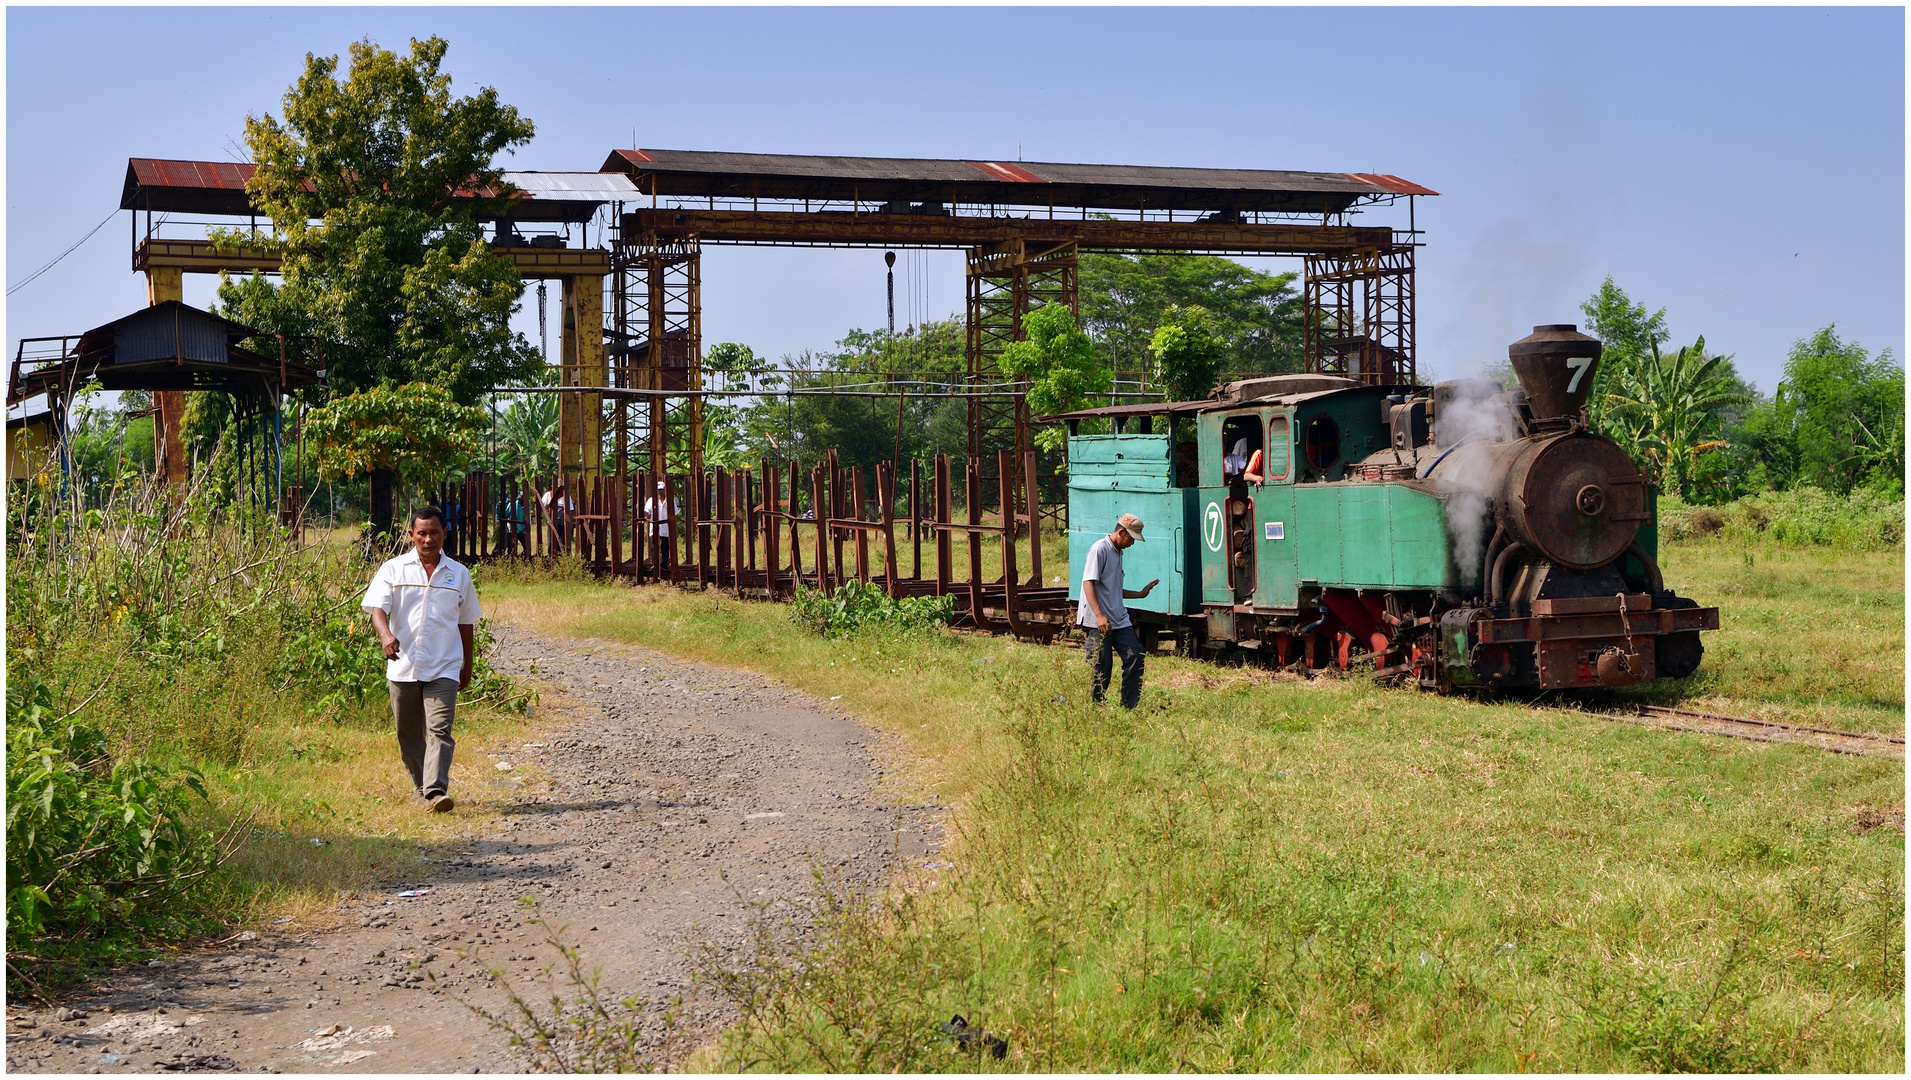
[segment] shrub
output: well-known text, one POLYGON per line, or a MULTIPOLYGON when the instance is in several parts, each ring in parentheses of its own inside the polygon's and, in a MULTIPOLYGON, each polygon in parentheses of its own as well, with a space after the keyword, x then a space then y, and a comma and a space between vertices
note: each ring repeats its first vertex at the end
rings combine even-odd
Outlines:
POLYGON ((947 625, 954 615, 954 596, 893 599, 876 585, 853 580, 840 584, 832 594, 800 587, 788 610, 792 621, 812 632, 827 637, 840 637, 863 630, 877 628, 898 631, 921 631, 947 625))
POLYGON ((192 829, 187 820, 193 799, 207 795, 195 771, 167 768, 136 758, 114 762, 105 735, 95 727, 55 717, 51 689, 36 677, 10 679, 7 691, 7 950, 16 958, 36 939, 51 938, 67 943, 182 922, 173 900, 218 863, 222 847, 212 832, 192 829))
POLYGON ((1904 503, 1869 489, 1857 489, 1846 495, 1837 495, 1809 486, 1791 490, 1760 493, 1716 507, 1693 507, 1668 499, 1661 503, 1660 529, 1663 539, 1676 542, 1715 536, 1739 542, 1764 541, 1792 547, 1825 546, 1874 551, 1904 544, 1904 503))
MULTIPOLYGON (((109 489, 104 505, 83 511, 55 488, 9 500, 7 540, 8 746, 8 950, 31 938, 41 956, 77 959, 114 953, 107 943, 170 936, 214 915, 192 890, 228 848, 193 823, 228 816, 207 806, 193 763, 237 764, 257 752, 261 724, 311 715, 363 723, 382 718, 384 660, 356 605, 372 570, 361 549, 301 547, 265 516, 210 504, 201 488, 175 502, 159 487, 127 482, 109 489)), ((522 710, 528 699, 483 661, 491 634, 481 625, 470 699, 522 710)))

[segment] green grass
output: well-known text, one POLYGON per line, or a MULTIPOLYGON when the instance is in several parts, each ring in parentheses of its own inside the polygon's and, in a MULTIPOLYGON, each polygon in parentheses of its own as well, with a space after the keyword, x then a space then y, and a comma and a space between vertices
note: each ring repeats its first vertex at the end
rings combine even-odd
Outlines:
POLYGON ((1905 566, 1903 549, 1856 551, 1825 547, 1781 547, 1771 543, 1718 538, 1667 545, 1660 555, 1666 582, 1681 594, 1721 608, 1721 630, 1705 635, 1708 650, 1699 674, 1679 691, 1682 696, 1733 712, 1820 721, 1822 726, 1901 733, 1904 729, 1904 620, 1905 566))
MULTIPOLYGON (((776 675, 895 735, 907 755, 903 795, 933 792, 956 807, 946 865, 908 871, 882 908, 839 907, 805 969, 713 970, 747 1015, 706 1064, 790 1069, 1472 1070, 1743 1069, 1903 1071, 1903 764, 1643 728, 1571 715, 1375 688, 1362 680, 1294 680, 1169 658, 1151 658, 1144 706, 1134 714, 1085 707, 1079 655, 971 635, 823 639, 796 633, 780 608, 658 588, 497 583, 486 600, 501 622, 635 643, 776 675), (955 1012, 1009 1040, 1003 1059, 955 1052, 935 1027, 955 1012)), ((1873 682, 1813 683, 1809 665, 1786 686, 1764 675, 1746 606, 1720 596, 1733 637, 1718 634, 1716 698, 1817 703, 1843 717, 1884 716, 1873 682)), ((1667 578, 1700 599, 1731 567, 1681 546, 1666 553, 1667 578)), ((1824 648, 1850 620, 1843 610, 1802 604, 1794 636, 1824 648)), ((1902 656, 1902 631, 1881 637, 1902 656)))

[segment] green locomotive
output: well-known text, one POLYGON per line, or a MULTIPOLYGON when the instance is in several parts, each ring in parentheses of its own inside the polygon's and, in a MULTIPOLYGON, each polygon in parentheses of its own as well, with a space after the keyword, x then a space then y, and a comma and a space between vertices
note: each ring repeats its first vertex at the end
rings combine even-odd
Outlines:
POLYGON ((1429 387, 1374 385, 1326 374, 1275 376, 1228 384, 1208 400, 1119 406, 1067 413, 1071 581, 1078 582, 1087 547, 1127 511, 1148 524, 1148 541, 1126 551, 1129 580, 1161 579, 1151 596, 1128 604, 1145 641, 1170 633, 1187 654, 1241 652, 1314 668, 1360 666, 1439 690, 1611 686, 1694 673, 1704 652, 1699 632, 1719 627, 1718 608, 1700 606, 1665 587, 1656 563, 1656 494, 1620 446, 1588 429, 1585 414, 1601 343, 1567 326, 1542 326, 1509 349, 1520 387, 1508 391, 1492 380, 1458 380, 1429 387), (1079 434, 1082 419, 1106 419, 1109 434, 1079 434))

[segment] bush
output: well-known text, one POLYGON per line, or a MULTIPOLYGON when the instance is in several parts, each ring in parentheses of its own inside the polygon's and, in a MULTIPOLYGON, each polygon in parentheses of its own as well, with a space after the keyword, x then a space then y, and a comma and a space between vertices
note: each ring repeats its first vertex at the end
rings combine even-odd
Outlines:
POLYGON ((7 691, 7 947, 10 957, 19 957, 35 939, 50 938, 64 943, 176 927, 182 920, 172 901, 218 863, 221 847, 213 833, 188 826, 192 801, 207 795, 196 771, 170 769, 136 758, 114 762, 105 734, 90 725, 68 722, 55 715, 51 689, 38 678, 11 678, 7 691))
MULTIPOLYGON (((124 942, 174 935, 221 914, 194 889, 227 849, 197 823, 235 817, 208 805, 195 766, 235 766, 261 753, 261 731, 280 719, 385 724, 383 656, 356 606, 372 570, 362 549, 300 547, 267 516, 209 504, 201 488, 175 504, 160 487, 127 481, 108 489, 104 505, 82 511, 52 485, 14 494, 7 507, 8 815, 8 942, 10 953, 29 939, 42 957, 107 958, 124 942)), ((480 625, 474 678, 465 698, 521 711, 528 700, 483 660, 490 630, 480 625)))
POLYGON ((790 606, 789 617, 801 627, 825 637, 837 637, 876 628, 898 631, 921 631, 947 625, 953 618, 955 601, 953 596, 892 599, 877 585, 853 580, 839 585, 832 594, 800 587, 790 606))
POLYGON ((1764 541, 1792 547, 1827 546, 1863 550, 1885 549, 1904 544, 1904 501, 1890 498, 1870 489, 1858 489, 1842 497, 1811 486, 1784 491, 1765 492, 1716 507, 1694 507, 1669 499, 1661 501, 1660 534, 1665 540, 1679 542, 1715 536, 1739 542, 1764 541))

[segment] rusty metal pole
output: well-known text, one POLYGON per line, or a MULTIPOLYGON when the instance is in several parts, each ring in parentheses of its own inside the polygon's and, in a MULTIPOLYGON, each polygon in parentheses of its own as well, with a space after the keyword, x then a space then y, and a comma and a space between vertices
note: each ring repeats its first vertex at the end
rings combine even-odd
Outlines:
POLYGON ((776 471, 776 464, 766 457, 762 462, 762 588, 772 599, 776 598, 776 566, 780 552, 776 551, 776 540, 784 528, 784 483, 776 471))
POLYGON ((998 470, 1001 480, 1003 530, 1001 556, 1004 597, 1003 611, 1013 634, 1020 626, 1020 612, 1015 533, 1016 515, 1014 509, 1016 502, 1014 472, 1015 453, 1008 450, 1000 450, 998 454, 998 470))
POLYGON ((881 502, 885 565, 885 580, 889 597, 900 599, 902 595, 894 531, 895 520, 894 505, 894 473, 887 463, 878 463, 877 468, 878 497, 881 502))
POLYGON ((1037 454, 1033 449, 1023 452, 1023 499, 1029 526, 1031 577, 1031 586, 1038 588, 1044 585, 1042 560, 1040 500, 1037 467, 1037 454))
POLYGON ((936 596, 948 595, 951 589, 953 576, 952 535, 946 526, 953 524, 951 489, 950 465, 947 453, 938 453, 934 460, 934 519, 939 527, 935 529, 936 547, 936 596))
MULTIPOLYGON (((868 530, 857 526, 854 530, 856 571, 859 582, 867 585, 870 581, 868 539, 868 530)), ((858 465, 851 468, 851 509, 858 523, 866 521, 867 516, 862 467, 858 465)))
POLYGON ((910 535, 912 546, 912 580, 920 581, 922 576, 921 519, 919 496, 920 460, 912 457, 909 493, 910 535))
MULTIPOLYGON (((982 555, 980 551, 981 532, 972 529, 967 532, 969 575, 968 587, 971 622, 978 627, 982 627, 982 555)), ((981 458, 974 456, 968 456, 965 471, 965 501, 967 505, 967 523, 976 526, 982 524, 981 487, 981 458)))
POLYGON ((800 535, 799 530, 800 474, 798 463, 793 460, 789 463, 789 508, 788 512, 791 584, 792 596, 802 580, 800 535))
POLYGON ((812 469, 811 479, 812 499, 812 518, 814 523, 815 560, 818 589, 828 595, 833 591, 830 582, 830 564, 827 557, 827 527, 828 505, 826 501, 824 484, 825 464, 819 461, 812 469))

